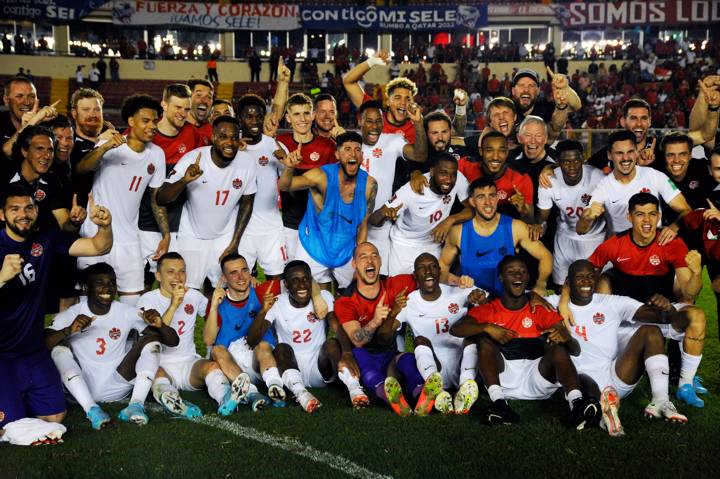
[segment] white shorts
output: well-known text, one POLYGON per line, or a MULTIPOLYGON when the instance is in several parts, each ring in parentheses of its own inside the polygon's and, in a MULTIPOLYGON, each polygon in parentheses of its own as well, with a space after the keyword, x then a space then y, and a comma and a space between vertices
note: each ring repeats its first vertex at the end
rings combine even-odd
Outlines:
POLYGON ((512 360, 505 360, 504 358, 504 371, 499 375, 500 383, 504 394, 508 399, 531 400, 543 400, 548 398, 561 387, 558 384, 550 382, 542 376, 539 370, 539 364, 542 358, 538 358, 533 360, 524 359, 512 360))
POLYGON ((186 285, 193 288, 201 290, 206 277, 209 279, 213 287, 217 286, 221 275, 220 262, 220 256, 228 246, 232 239, 232 232, 218 238, 209 240, 200 239, 188 236, 178 236, 177 241, 177 250, 184 258, 186 265, 186 275, 187 273, 186 285))
POLYGON ((192 386, 190 381, 192 369, 196 362, 201 359, 199 355, 175 358, 174 357, 164 358, 161 354, 160 366, 167 374, 170 378, 173 384, 178 390, 189 391, 194 391, 199 390, 192 386))
POLYGON ((617 359, 603 363, 595 363, 592 368, 588 368, 581 365, 576 365, 579 374, 584 374, 592 378, 601 391, 608 386, 612 386, 617 392, 621 399, 630 395, 636 387, 638 383, 630 385, 621 380, 618 376, 616 370, 616 365, 617 359))
POLYGON ((414 263, 416 258, 423 253, 430 253, 439 259, 441 251, 441 245, 432 242, 424 243, 415 243, 392 240, 390 249, 388 271, 390 276, 401 274, 412 274, 414 270, 414 263))
POLYGON ((630 323, 626 322, 623 322, 618 330, 618 351, 624 351, 627 347, 630 341, 630 340, 637 330, 643 326, 648 325, 658 327, 664 337, 670 339, 682 342, 686 333, 677 331, 669 324, 630 323))
POLYGON ((443 386, 447 389, 458 388, 459 386, 460 367, 461 363, 463 348, 434 348, 434 352, 441 365, 441 373, 443 380, 443 386))
MULTIPOLYGON (((161 232, 143 231, 141 230, 139 234, 141 249, 141 254, 145 261, 150 267, 150 271, 154 273, 157 271, 157 261, 152 259, 154 255, 158 245, 162 238, 161 232)), ((171 238, 168 252, 177 252, 177 233, 173 232, 169 234, 171 238)))
POLYGON ((144 280, 144 259, 141 250, 140 241, 133 243, 114 243, 110 252, 105 255, 93 257, 78 257, 78 269, 83 270, 93 264, 104 262, 110 265, 114 270, 116 275, 118 291, 126 293, 141 292, 145 289, 144 280))
POLYGON ((318 363, 320 353, 320 349, 302 354, 295 354, 296 361, 303 380, 303 384, 307 387, 315 388, 318 387, 325 387, 327 384, 319 370, 318 363))
POLYGON ((246 260, 251 271, 256 261, 268 275, 279 275, 283 273, 284 267, 288 259, 287 250, 285 244, 285 235, 283 229, 269 229, 265 231, 254 231, 247 228, 243 234, 239 246, 238 251, 246 260))
POLYGON ((254 352, 249 347, 243 337, 229 344, 227 349, 235 361, 242 371, 248 374, 253 384, 257 385, 264 384, 262 377, 258 371, 257 372, 253 366, 254 360, 254 352))
POLYGON ((299 235, 298 230, 284 227, 284 233, 287 255, 290 262, 296 258, 297 250, 299 242, 299 235))
POLYGON ((340 267, 330 268, 321 264, 312 258, 301 243, 298 244, 295 260, 305 261, 310 267, 311 273, 316 282, 321 284, 332 282, 333 278, 337 281, 339 288, 345 288, 350 284, 354 276, 354 269, 352 266, 352 258, 348 260, 345 264, 340 267))
POLYGON ((367 241, 375 245, 379 252, 381 263, 380 274, 384 275, 388 275, 390 258, 390 249, 391 247, 389 235, 390 231, 390 226, 385 226, 380 228, 369 226, 368 228, 367 241))
POLYGON ((83 370, 82 375, 95 402, 113 402, 122 400, 129 395, 133 388, 134 380, 131 382, 126 381, 115 369, 110 372, 94 369, 93 371, 83 370))
POLYGON ((558 285, 564 284, 570 265, 574 262, 580 259, 587 259, 604 240, 604 235, 594 235, 580 240, 576 238, 565 235, 558 231, 555 237, 553 256, 553 281, 558 285))

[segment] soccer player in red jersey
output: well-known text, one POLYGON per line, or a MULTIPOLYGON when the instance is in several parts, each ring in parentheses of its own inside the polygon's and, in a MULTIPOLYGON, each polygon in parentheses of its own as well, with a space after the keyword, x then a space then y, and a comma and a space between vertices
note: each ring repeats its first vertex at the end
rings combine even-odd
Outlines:
POLYGON ((504 289, 502 297, 471 309, 467 315, 451 327, 451 334, 461 337, 479 336, 478 345, 478 368, 493 403, 488 411, 487 420, 489 424, 495 424, 516 422, 520 417, 508 405, 506 398, 530 400, 548 399, 561 386, 564 390, 571 410, 573 426, 580 430, 587 424, 597 424, 602 414, 597 399, 583 397, 580 388, 580 380, 569 354, 579 355, 579 346, 562 324, 562 317, 555 312, 540 308, 531 309, 530 297, 526 292, 529 280, 529 271, 523 259, 516 256, 506 256, 500 263, 498 268, 504 289))
POLYGON ((214 95, 214 88, 212 84, 206 80, 202 79, 193 79, 186 82, 191 91, 191 107, 190 114, 187 118, 187 122, 193 125, 202 138, 202 146, 209 145, 211 141, 212 131, 212 125, 209 121, 210 113, 214 95))
POLYGON ((687 313, 689 323, 683 332, 671 327, 662 328, 666 337, 682 342, 680 378, 677 398, 696 407, 703 407, 704 403, 695 393, 702 390, 697 383, 695 376, 702 357, 704 346, 706 319, 703 310, 692 304, 702 288, 702 266, 700 253, 695 250, 689 251, 683 241, 677 238, 662 246, 657 242, 657 223, 660 212, 658 199, 650 193, 638 193, 630 197, 628 219, 632 224, 632 229, 611 237, 599 246, 588 260, 599 270, 609 263, 614 267, 603 274, 597 292, 627 295, 639 301, 647 301, 655 292, 679 300, 674 306, 679 310, 687 313))

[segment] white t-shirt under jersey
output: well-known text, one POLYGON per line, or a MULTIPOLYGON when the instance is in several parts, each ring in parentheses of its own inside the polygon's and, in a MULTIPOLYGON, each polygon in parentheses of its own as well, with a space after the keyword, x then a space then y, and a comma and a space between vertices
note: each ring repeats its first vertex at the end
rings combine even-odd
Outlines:
MULTIPOLYGON (((113 241, 117 244, 139 243, 139 234, 138 221, 140 204, 146 187, 159 188, 165 180, 165 156, 163 150, 153 143, 148 143, 143 151, 139 153, 134 151, 125 143, 106 152, 94 174, 92 193, 96 204, 108 208, 112 216, 113 241)), ((92 237, 97 233, 97 227, 88 216, 81 228, 81 237, 92 237)), ((97 144, 101 146, 105 142, 97 144)))
MULTIPOLYGON (((314 312, 312 299, 304 308, 297 308, 291 305, 288 293, 282 293, 264 318, 273 325, 277 334, 278 342, 290 345, 296 354, 314 353, 321 348, 326 339, 327 324, 325 320, 318 319, 314 312)), ((333 311, 334 298, 330 292, 322 290, 321 294, 328 307, 328 313, 333 311)))
POLYGON ((392 195, 392 188, 395 175, 396 163, 397 157, 403 157, 403 149, 407 142, 402 134, 392 133, 394 134, 382 133, 375 145, 362 144, 363 159, 361 167, 365 171, 377 181, 378 187, 375 204, 379 207, 389 201, 392 195))
POLYGON ((256 180, 257 186, 251 219, 247 227, 247 231, 264 232, 277 229, 282 230, 283 226, 279 205, 279 193, 277 182, 282 170, 282 166, 273 153, 279 148, 274 139, 266 135, 262 135, 261 141, 254 145, 247 144, 246 152, 250 156, 257 166, 257 173, 256 180))
POLYGON ((242 196, 255 194, 257 190, 256 173, 256 162, 248 152, 239 151, 231 163, 223 168, 218 167, 211 158, 212 145, 198 148, 187 153, 178 161, 166 182, 173 183, 181 179, 190 165, 195 163, 197 155, 201 153, 200 168, 203 172, 202 176, 186 186, 187 199, 184 205, 178 233, 179 236, 188 236, 206 240, 218 238, 232 233, 235 225, 239 203, 242 196))

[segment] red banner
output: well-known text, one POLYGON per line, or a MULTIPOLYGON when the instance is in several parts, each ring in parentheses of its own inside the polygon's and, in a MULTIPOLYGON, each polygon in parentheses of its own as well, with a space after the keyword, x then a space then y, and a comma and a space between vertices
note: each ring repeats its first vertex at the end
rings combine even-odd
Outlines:
POLYGON ((556 15, 566 28, 592 28, 650 26, 666 26, 702 24, 720 22, 720 0, 685 0, 663 1, 635 0, 637 1, 609 2, 576 2, 568 4, 552 4, 556 15))

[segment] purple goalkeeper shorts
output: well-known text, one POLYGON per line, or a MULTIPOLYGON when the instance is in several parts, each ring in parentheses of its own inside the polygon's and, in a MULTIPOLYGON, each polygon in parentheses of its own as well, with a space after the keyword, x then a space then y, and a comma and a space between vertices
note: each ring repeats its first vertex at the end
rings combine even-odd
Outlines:
POLYGON ((370 352, 363 348, 353 348, 353 353, 361 373, 361 380, 365 388, 373 393, 379 385, 383 384, 387 376, 387 370, 390 363, 399 353, 395 351, 378 352, 376 353, 370 352))
POLYGON ((0 428, 6 424, 26 417, 47 416, 58 414, 66 410, 66 403, 61 379, 47 349, 24 356, 10 359, 0 359, 0 428))

